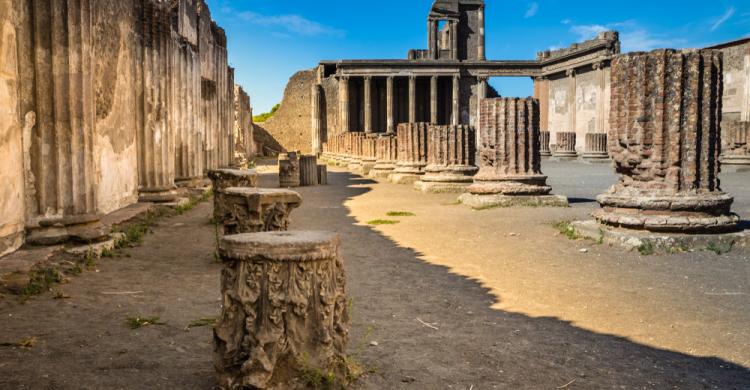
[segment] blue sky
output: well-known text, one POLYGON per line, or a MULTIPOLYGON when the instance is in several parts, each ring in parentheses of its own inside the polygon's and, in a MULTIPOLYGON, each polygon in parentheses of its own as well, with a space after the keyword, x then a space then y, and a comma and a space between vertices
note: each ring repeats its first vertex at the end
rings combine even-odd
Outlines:
MULTIPOLYGON (((264 112, 280 101, 289 77, 299 70, 312 68, 322 59, 406 58, 408 49, 426 47, 426 17, 433 0, 207 0, 215 19, 228 33, 230 63, 236 70, 236 79, 251 95, 255 114, 264 112)), ((486 0, 487 55, 489 59, 533 59, 537 51, 566 46, 574 42, 590 38, 606 28, 620 31, 623 51, 646 50, 665 47, 700 47, 750 36, 750 0, 637 0, 612 2, 580 0, 486 0)), ((532 93, 532 82, 527 78, 497 78, 490 81, 504 96, 526 96, 532 93)))

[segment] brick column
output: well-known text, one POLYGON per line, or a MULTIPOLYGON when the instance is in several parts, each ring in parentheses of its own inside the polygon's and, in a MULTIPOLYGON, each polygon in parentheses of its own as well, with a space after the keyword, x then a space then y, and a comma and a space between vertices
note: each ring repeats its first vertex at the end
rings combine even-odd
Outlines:
POLYGON ((428 130, 427 163, 425 174, 419 181, 415 182, 415 188, 427 193, 462 193, 472 182, 472 176, 478 171, 474 164, 475 154, 475 128, 469 125, 446 126, 430 125, 428 130))
POLYGON ((597 199, 602 207, 594 215, 601 224, 627 228, 663 232, 685 232, 689 233, 720 232, 736 228, 740 218, 729 210, 734 199, 720 190, 718 177, 719 165, 722 76, 723 67, 721 52, 712 50, 657 50, 650 53, 635 53, 615 57, 612 64, 612 123, 609 140, 609 148, 621 181, 597 199))
POLYGON ((341 133, 350 132, 350 127, 349 120, 350 122, 349 107, 349 76, 339 76, 339 106, 340 116, 339 120, 340 124, 340 128, 339 132, 341 133))

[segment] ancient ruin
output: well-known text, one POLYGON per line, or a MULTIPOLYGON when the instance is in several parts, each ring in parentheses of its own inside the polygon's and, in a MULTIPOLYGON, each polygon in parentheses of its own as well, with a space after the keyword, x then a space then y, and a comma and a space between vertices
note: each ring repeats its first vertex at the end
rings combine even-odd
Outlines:
POLYGON ((398 148, 397 143, 397 139, 394 134, 382 134, 377 138, 376 145, 376 160, 374 165, 368 175, 373 178, 387 178, 392 172, 396 168, 398 148))
POLYGON ((245 233, 252 233, 264 231, 279 231, 288 230, 291 212, 301 206, 302 200, 299 194, 287 189, 273 189, 242 187, 229 187, 215 194, 214 209, 214 219, 223 227, 223 231, 226 235, 245 233))
POLYGON ((318 170, 317 157, 314 155, 302 155, 299 160, 300 172, 300 186, 314 186, 318 184, 318 170))
POLYGON ((452 192, 461 193, 472 183, 472 177, 477 171, 474 161, 475 151, 475 131, 473 127, 466 125, 433 126, 428 127, 428 155, 425 173, 415 184, 415 188, 423 192, 430 193, 452 192))
POLYGON ((497 98, 495 99, 483 99, 481 103, 479 137, 480 141, 479 158, 479 171, 474 177, 474 184, 467 188, 468 193, 462 195, 459 199, 463 203, 477 209, 492 207, 517 205, 540 206, 567 206, 567 198, 560 196, 549 195, 552 188, 546 185, 547 177, 541 173, 541 165, 539 139, 539 105, 537 100, 533 98, 522 99, 516 98, 497 98))
POLYGON ((602 208, 595 213, 595 218, 604 225, 660 232, 712 232, 733 230, 737 225, 739 217, 729 211, 734 198, 721 191, 718 175, 719 169, 722 75, 722 54, 714 50, 659 50, 649 53, 633 53, 616 57, 612 69, 612 127, 608 146, 621 180, 606 193, 597 198, 602 208))
POLYGON ((404 124, 399 124, 397 132, 397 144, 398 148, 396 168, 388 177, 390 181, 396 184, 411 184, 417 181, 425 174, 425 170, 427 163, 428 131, 429 127, 429 123, 406 123, 404 124))
POLYGON ((279 186, 282 188, 291 188, 300 186, 300 167, 299 156, 295 151, 290 153, 280 154, 278 158, 279 180, 279 186))
POLYGON ((212 183, 212 187, 215 192, 219 192, 230 187, 257 187, 258 175, 256 171, 251 169, 240 170, 238 169, 216 169, 209 171, 208 176, 212 183))
POLYGON ((4 136, 0 149, 6 157, 2 177, 4 188, 0 194, 0 254, 14 250, 23 243, 48 244, 63 242, 70 239, 83 243, 108 239, 107 231, 99 223, 102 216, 142 201, 172 203, 184 195, 177 186, 202 186, 208 170, 231 166, 235 152, 232 131, 236 115, 246 120, 249 103, 235 107, 235 88, 232 71, 227 64, 225 32, 213 22, 204 0, 131 0, 121 1, 61 0, 57 1, 14 1, 3 15, 2 61, 5 90, 0 98, 4 107, 2 118, 4 136))
POLYGON ((214 330, 214 362, 219 386, 226 389, 253 388, 290 388, 295 375, 304 371, 317 370, 324 373, 333 372, 344 378, 344 362, 349 330, 349 320, 344 263, 339 251, 339 237, 333 233, 290 231, 234 235, 222 238, 220 252, 224 267, 221 278, 222 314, 214 330))

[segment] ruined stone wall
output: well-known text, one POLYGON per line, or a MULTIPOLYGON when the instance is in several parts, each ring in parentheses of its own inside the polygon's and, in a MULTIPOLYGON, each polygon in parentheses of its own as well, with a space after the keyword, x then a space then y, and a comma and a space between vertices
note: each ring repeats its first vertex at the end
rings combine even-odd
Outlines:
POLYGON ((556 145, 556 134, 559 132, 565 132, 574 131, 570 129, 569 84, 568 78, 563 75, 562 77, 553 78, 549 80, 549 86, 548 123, 548 129, 551 134, 551 144, 556 145))
POLYGON ((22 243, 22 238, 24 227, 24 183, 23 132, 24 124, 18 101, 19 87, 19 73, 16 42, 18 25, 18 20, 14 18, 14 4, 16 0, 0 0, 0 156, 2 156, 3 167, 0 171, 0 214, 2 218, 0 222, 0 256, 19 247, 22 243))
POLYGON ((252 109, 250 99, 246 92, 238 85, 234 85, 234 101, 235 107, 233 133, 235 153, 234 158, 246 159, 250 159, 254 156, 255 144, 253 141, 253 128, 252 109))
POLYGON ((745 42, 741 44, 729 46, 721 49, 724 57, 724 89, 722 103, 722 137, 723 149, 728 151, 734 148, 734 134, 743 127, 750 127, 750 42, 745 42))
MULTIPOLYGON (((312 117, 311 109, 312 105, 311 98, 312 85, 316 82, 316 70, 304 70, 297 73, 291 77, 286 87, 281 105, 274 115, 265 122, 256 124, 278 141, 285 151, 294 151, 298 150, 304 153, 312 153, 312 117)), ((330 99, 326 99, 327 105, 327 111, 333 109, 330 99)), ((329 116, 328 123, 332 120, 329 116)))

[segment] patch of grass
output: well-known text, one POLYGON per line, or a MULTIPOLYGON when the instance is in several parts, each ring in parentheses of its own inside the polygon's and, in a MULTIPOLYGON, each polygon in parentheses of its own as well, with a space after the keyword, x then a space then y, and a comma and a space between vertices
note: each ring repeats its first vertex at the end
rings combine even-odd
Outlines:
POLYGON ((560 234, 561 234, 570 240, 576 240, 580 239, 580 236, 570 221, 561 221, 554 224, 553 227, 558 230, 560 234))
POLYGON ((203 318, 191 322, 186 328, 187 329, 198 327, 214 326, 217 322, 217 318, 203 318))
POLYGON ((102 251, 100 256, 103 258, 110 258, 114 257, 116 253, 115 252, 114 250, 111 250, 107 248, 104 248, 102 251))
POLYGON ((599 245, 603 245, 604 243, 604 237, 605 235, 604 230, 600 229, 599 230, 599 235, 596 241, 596 244, 599 245))
POLYGON ((31 348, 37 344, 38 340, 37 338, 32 336, 21 340, 18 342, 6 342, 0 343, 0 346, 7 347, 17 347, 27 349, 31 348))
POLYGON ((730 241, 718 241, 720 242, 713 241, 709 242, 706 249, 713 252, 718 255, 722 255, 728 253, 732 251, 734 245, 734 241, 732 240, 730 241))
POLYGON ((209 199, 213 196, 213 190, 208 190, 201 195, 197 197, 191 197, 187 204, 180 205, 175 208, 175 215, 181 215, 190 210, 194 208, 196 205, 209 199))
POLYGON ((336 384, 336 375, 331 371, 324 371, 318 368, 303 366, 300 370, 300 377, 303 382, 308 388, 318 390, 325 390, 334 389, 336 384))
POLYGON ((392 225, 397 224, 401 221, 392 220, 378 219, 374 220, 372 220, 367 222, 367 224, 372 225, 392 225))
POLYGON ((154 325, 165 325, 166 323, 160 321, 160 317, 143 317, 137 316, 139 317, 128 317, 126 320, 126 325, 132 329, 138 329, 142 327, 154 325))
POLYGON ((655 249, 651 241, 644 241, 637 249, 639 253, 643 256, 649 256, 654 254, 655 253, 655 249))
POLYGON ((32 271, 30 275, 30 280, 28 284, 22 288, 19 295, 26 297, 38 295, 50 289, 53 285, 61 282, 63 278, 58 270, 51 268, 41 269, 32 271))
POLYGON ((390 217, 413 217, 417 215, 413 213, 406 211, 391 211, 386 214, 386 215, 390 217))

